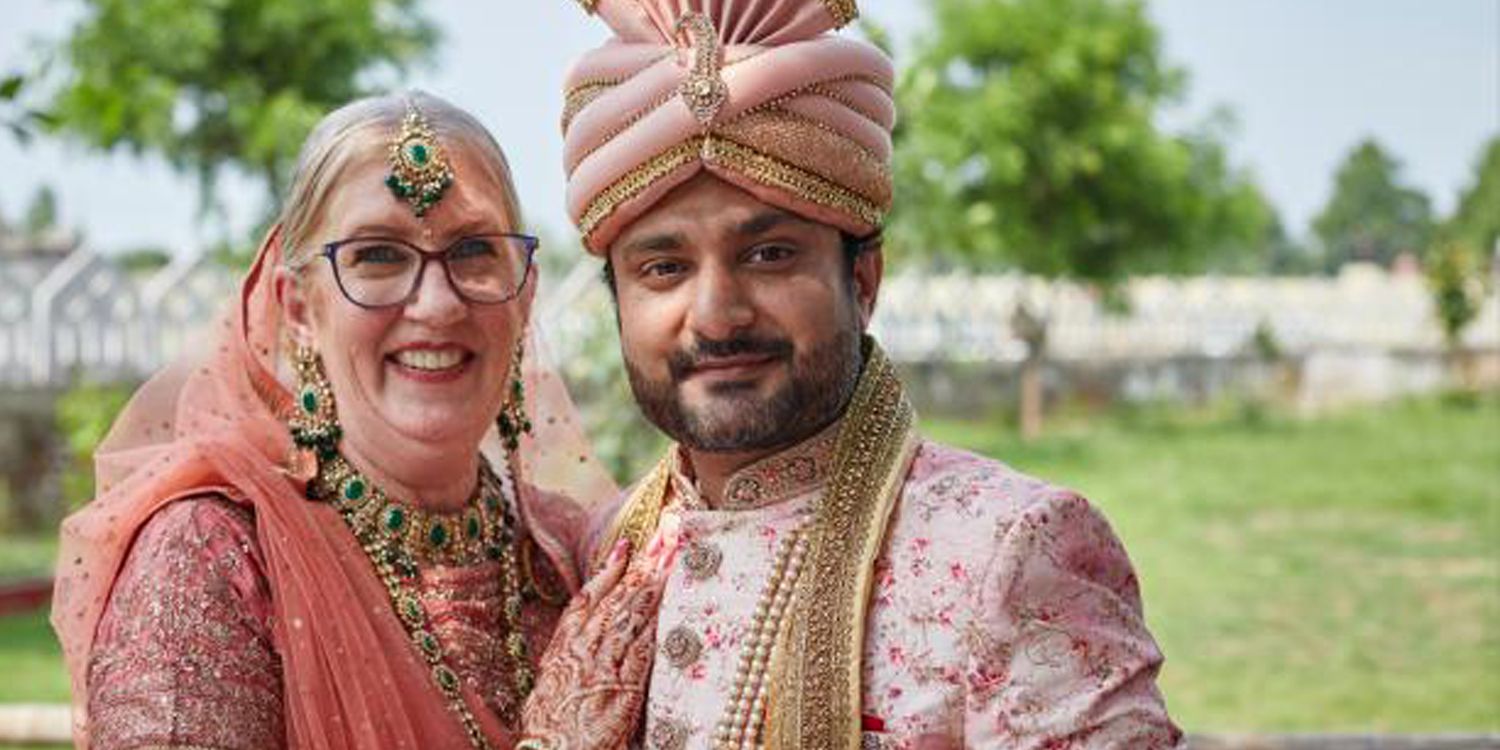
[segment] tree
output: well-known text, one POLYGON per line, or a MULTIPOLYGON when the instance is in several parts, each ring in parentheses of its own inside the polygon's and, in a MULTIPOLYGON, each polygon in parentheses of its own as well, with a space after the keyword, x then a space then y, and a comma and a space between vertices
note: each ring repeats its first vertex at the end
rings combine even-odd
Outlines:
POLYGON ((226 167, 235 166, 262 182, 274 203, 287 179, 300 143, 312 126, 328 110, 390 82, 414 63, 426 59, 436 40, 436 29, 417 10, 417 0, 338 0, 327 2, 292 0, 82 0, 84 15, 59 50, 64 72, 48 107, 58 130, 96 148, 158 153, 177 169, 197 177, 202 210, 213 208, 216 179, 226 167))
POLYGON ((1313 230, 1322 243, 1325 266, 1331 271, 1350 261, 1372 262, 1388 266, 1399 254, 1408 253, 1421 257, 1431 240, 1434 228, 1429 198, 1418 190, 1402 185, 1399 180, 1400 164, 1372 139, 1365 139, 1350 152, 1336 172, 1333 193, 1324 209, 1313 221, 1313 230))
POLYGON ((56 228, 58 219, 57 198, 54 190, 49 186, 43 185, 34 194, 24 216, 23 227, 26 232, 34 237, 56 228))
POLYGON ((1488 286, 1487 282, 1488 270, 1484 255, 1463 239, 1444 238, 1434 246, 1425 270, 1433 296, 1434 310, 1443 330, 1445 343, 1450 353, 1455 354, 1461 350, 1463 330, 1476 318, 1482 307, 1488 286))
POLYGON ((1475 165, 1474 183, 1461 194, 1455 211, 1446 224, 1445 234, 1467 243, 1482 254, 1500 253, 1500 213, 1500 136, 1495 136, 1488 141, 1475 165))
POLYGON ((1429 254, 1426 271, 1438 320, 1443 329, 1445 343, 1451 359, 1457 363, 1464 379, 1468 376, 1462 341, 1463 332, 1482 310, 1486 297, 1492 289, 1491 267, 1500 253, 1500 193, 1500 136, 1489 140, 1476 164, 1474 182, 1461 194, 1454 213, 1439 231, 1439 238, 1429 254))
POLYGON ((1203 271, 1233 274, 1305 275, 1318 272, 1321 268, 1318 258, 1305 246, 1289 236, 1275 206, 1253 184, 1237 200, 1244 202, 1238 208, 1248 220, 1247 232, 1233 232, 1219 239, 1218 244, 1210 244, 1203 260, 1203 271))
POLYGON ((31 82, 29 76, 14 72, 0 78, 0 126, 9 131, 14 139, 23 146, 28 144, 35 130, 51 123, 51 119, 47 113, 34 108, 28 104, 26 92, 31 82))
MULTIPOLYGON (((1229 119, 1223 114, 1190 133, 1167 134, 1155 124, 1161 107, 1177 99, 1185 84, 1185 73, 1163 61, 1158 36, 1138 0, 934 0, 932 31, 916 41, 913 60, 898 84, 898 105, 907 115, 895 134, 898 195, 889 239, 903 254, 934 256, 969 267, 1005 266, 1053 278, 1073 278, 1109 288, 1129 273, 1143 270, 1188 271, 1227 246, 1250 243, 1271 218, 1249 177, 1229 167, 1222 144, 1229 119)), ((1014 322, 1031 350, 1022 373, 1022 433, 1030 435, 1040 429, 1040 366, 1046 337, 1045 313, 1025 301, 1014 322)))

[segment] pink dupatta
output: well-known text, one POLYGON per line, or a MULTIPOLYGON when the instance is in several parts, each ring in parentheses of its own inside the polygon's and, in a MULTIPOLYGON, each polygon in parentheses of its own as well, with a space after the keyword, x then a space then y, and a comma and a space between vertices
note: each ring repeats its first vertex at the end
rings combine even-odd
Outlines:
MULTIPOLYGON (((302 491, 311 471, 296 459, 283 417, 291 408, 291 393, 277 378, 281 314, 271 287, 281 257, 279 229, 271 230, 244 281, 238 303, 217 324, 206 351, 183 357, 141 386, 96 453, 97 498, 64 522, 51 621, 62 643, 75 697, 75 736, 80 747, 88 746, 87 675, 96 628, 105 610, 116 577, 138 531, 163 505, 187 497, 216 492, 253 508, 274 607, 273 639, 282 661, 286 731, 291 748, 465 747, 469 741, 409 640, 367 558, 332 507, 305 499, 302 491)), ((613 495, 615 485, 590 457, 564 386, 530 346, 524 372, 538 433, 524 441, 513 463, 520 475, 522 517, 534 539, 575 591, 579 583, 575 563, 584 505, 613 495)), ((493 744, 507 748, 513 741, 481 699, 464 688, 467 705, 493 744)))

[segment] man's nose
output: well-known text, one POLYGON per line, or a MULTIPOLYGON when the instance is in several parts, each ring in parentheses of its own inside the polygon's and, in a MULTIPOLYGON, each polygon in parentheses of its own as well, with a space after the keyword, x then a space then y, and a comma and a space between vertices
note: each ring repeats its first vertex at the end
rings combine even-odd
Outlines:
POLYGON ((702 338, 712 340, 724 340, 754 323, 756 315, 753 301, 746 284, 731 268, 726 268, 718 264, 709 264, 700 269, 695 280, 691 327, 702 338))

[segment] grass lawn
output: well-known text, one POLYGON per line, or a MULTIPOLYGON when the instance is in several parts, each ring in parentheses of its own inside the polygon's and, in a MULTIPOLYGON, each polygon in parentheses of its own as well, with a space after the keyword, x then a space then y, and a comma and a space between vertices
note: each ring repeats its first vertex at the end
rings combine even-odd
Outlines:
POLYGON ((29 613, 0 617, 0 672, 6 676, 0 680, 0 703, 23 702, 68 702, 70 693, 67 676, 62 665, 60 648, 47 621, 48 611, 44 609, 29 613))
MULTIPOLYGON (((1021 445, 1001 422, 928 420, 923 427, 931 436, 1005 460, 1018 468, 1083 491, 1108 514, 1138 565, 1151 626, 1169 658, 1161 680, 1174 715, 1191 732, 1500 730, 1500 425, 1500 396, 1474 405, 1422 400, 1311 421, 1140 411, 1084 422, 1057 421, 1037 443, 1021 445)), ((67 686, 44 612, 0 619, 0 701, 66 701, 67 686)), ((49 551, 33 551, 28 559, 50 559, 49 551)))
POLYGON ((57 552, 58 538, 56 533, 40 535, 21 535, 0 533, 0 581, 49 575, 54 565, 57 552))
POLYGON ((1109 516, 1138 566, 1150 624, 1168 657, 1161 681, 1175 718, 1190 731, 1359 731, 1500 730, 1500 398, 1491 397, 1475 405, 1426 399, 1305 422, 1273 418, 1251 420, 1146 412, 1079 424, 1058 423, 1036 444, 1021 444, 999 423, 928 421, 923 427, 934 438, 971 448, 1086 494, 1109 516))

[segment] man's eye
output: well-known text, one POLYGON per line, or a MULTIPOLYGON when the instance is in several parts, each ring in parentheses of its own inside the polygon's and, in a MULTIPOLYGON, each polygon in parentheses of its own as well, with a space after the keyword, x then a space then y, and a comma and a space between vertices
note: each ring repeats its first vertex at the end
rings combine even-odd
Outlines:
POLYGON ((785 245, 764 245, 752 249, 746 257, 747 262, 764 264, 787 260, 796 254, 795 248, 785 245))
POLYGON ((641 268, 641 275, 648 277, 664 278, 672 276, 682 272, 685 268, 684 264, 676 261, 666 260, 660 260, 648 263, 641 268))

